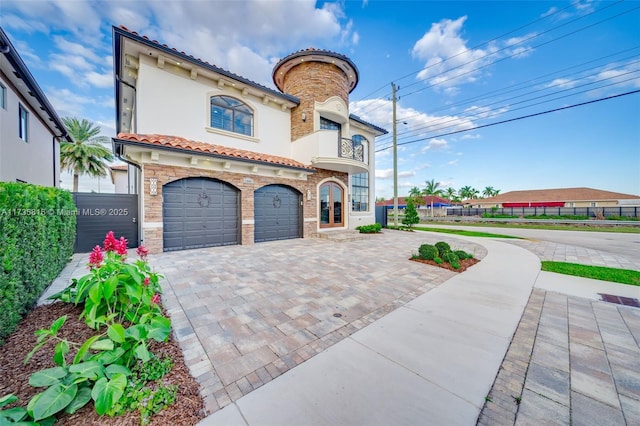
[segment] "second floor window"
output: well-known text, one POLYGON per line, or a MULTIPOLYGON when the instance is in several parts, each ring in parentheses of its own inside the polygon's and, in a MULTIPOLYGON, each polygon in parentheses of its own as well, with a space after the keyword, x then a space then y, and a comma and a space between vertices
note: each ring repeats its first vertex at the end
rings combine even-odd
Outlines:
POLYGON ((321 116, 320 121, 320 129, 323 130, 338 130, 340 134, 341 126, 339 123, 332 121, 321 116))
POLYGON ((28 112, 25 107, 19 104, 19 117, 18 134, 19 138, 26 142, 28 141, 28 112))
POLYGON ((253 111, 245 104, 237 99, 226 96, 213 96, 210 100, 211 104, 210 119, 210 123, 211 127, 245 135, 253 136, 253 111))

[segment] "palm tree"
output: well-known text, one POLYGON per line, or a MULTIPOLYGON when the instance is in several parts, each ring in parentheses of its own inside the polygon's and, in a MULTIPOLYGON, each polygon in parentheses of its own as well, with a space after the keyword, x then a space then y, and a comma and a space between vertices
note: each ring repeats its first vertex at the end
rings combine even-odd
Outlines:
POLYGON ((448 187, 445 192, 446 193, 446 197, 451 201, 454 201, 456 197, 456 191, 454 188, 450 187, 448 187))
POLYGON ((493 187, 489 186, 488 186, 483 190, 482 195, 485 197, 490 197, 494 196, 495 189, 493 187))
POLYGON ((60 148, 60 155, 61 169, 73 172, 73 192, 77 192, 79 175, 86 174, 95 177, 103 177, 107 175, 107 166, 106 161, 113 161, 113 153, 101 144, 108 142, 109 138, 102 136, 98 136, 101 131, 100 127, 95 125, 86 119, 79 120, 76 118, 64 117, 62 121, 75 142, 62 142, 60 148))
POLYGON ((423 190, 423 194, 430 197, 430 202, 431 214, 432 218, 434 214, 433 211, 433 196, 441 196, 443 192, 442 189, 437 189, 441 184, 433 179, 429 181, 425 181, 426 186, 423 190))
POLYGON ((470 186, 463 186, 458 192, 458 193, 461 199, 474 199, 478 197, 479 191, 476 189, 470 186))
POLYGON ((418 187, 414 186, 409 191, 409 197, 415 206, 419 206, 424 203, 424 198, 422 198, 423 192, 418 187))

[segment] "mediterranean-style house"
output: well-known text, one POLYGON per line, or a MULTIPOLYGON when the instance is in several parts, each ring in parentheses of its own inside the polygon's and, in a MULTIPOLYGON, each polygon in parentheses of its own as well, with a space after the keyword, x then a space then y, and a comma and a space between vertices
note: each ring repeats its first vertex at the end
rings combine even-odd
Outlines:
POLYGON ((73 141, 61 120, 4 31, 0 26, 0 181, 21 182, 56 187, 60 187, 60 140, 73 141))
POLYGON ((272 75, 276 90, 259 84, 122 27, 113 27, 117 138, 113 139, 115 155, 130 165, 128 172, 138 174, 139 183, 142 241, 153 252, 232 244, 244 244, 281 239, 313 237, 330 230, 346 230, 375 222, 374 159, 375 138, 387 131, 349 113, 349 94, 357 85, 360 71, 347 56, 326 50, 308 49, 293 53, 277 62, 272 75))
POLYGON ((640 196, 582 187, 577 188, 568 188, 512 191, 492 197, 482 199, 466 200, 464 204, 473 208, 547 207, 613 207, 635 205, 640 205, 640 196))

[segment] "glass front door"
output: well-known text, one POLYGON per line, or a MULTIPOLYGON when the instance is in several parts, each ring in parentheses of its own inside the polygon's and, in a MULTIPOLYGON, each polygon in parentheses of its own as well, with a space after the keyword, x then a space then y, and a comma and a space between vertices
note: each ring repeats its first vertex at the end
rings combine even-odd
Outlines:
POLYGON ((326 182, 320 188, 320 228, 339 227, 344 226, 343 219, 343 189, 337 184, 333 182, 326 182))

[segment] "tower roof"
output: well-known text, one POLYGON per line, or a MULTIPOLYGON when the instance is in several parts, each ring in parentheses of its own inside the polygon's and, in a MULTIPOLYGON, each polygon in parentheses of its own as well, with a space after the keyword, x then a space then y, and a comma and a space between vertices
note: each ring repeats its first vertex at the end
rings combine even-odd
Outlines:
POLYGON ((357 85, 359 78, 359 72, 355 64, 346 56, 338 53, 322 49, 308 48, 291 54, 280 60, 274 68, 272 75, 273 80, 277 88, 284 93, 284 78, 288 71, 299 64, 306 62, 321 62, 333 64, 345 73, 348 80, 349 93, 353 91, 357 85))

